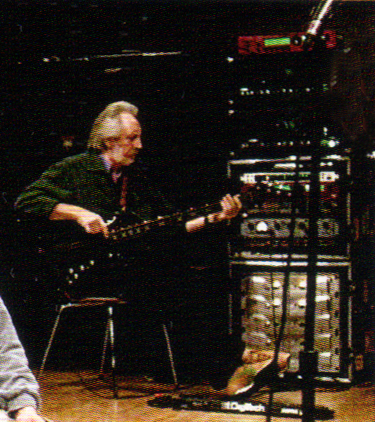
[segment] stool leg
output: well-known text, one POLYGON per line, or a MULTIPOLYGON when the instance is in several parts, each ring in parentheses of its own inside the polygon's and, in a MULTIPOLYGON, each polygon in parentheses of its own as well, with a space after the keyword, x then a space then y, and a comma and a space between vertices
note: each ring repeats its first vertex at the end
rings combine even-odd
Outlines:
POLYGON ((109 306, 111 307, 108 307, 108 328, 109 340, 111 351, 111 368, 112 372, 113 392, 114 398, 118 398, 118 390, 116 376, 116 366, 115 345, 115 335, 114 330, 113 311, 113 307, 109 306))
POLYGON ((59 323, 62 311, 67 307, 70 305, 61 305, 56 318, 48 344, 44 354, 41 366, 39 372, 38 377, 39 379, 42 375, 45 367, 46 361, 50 351, 59 323))
POLYGON ((175 367, 172 349, 171 346, 169 335, 165 324, 162 324, 162 326, 164 334, 166 341, 168 354, 171 368, 171 370, 175 386, 176 388, 178 385, 178 381, 176 372, 175 367))
POLYGON ((101 379, 103 377, 104 369, 106 354, 107 347, 109 338, 109 332, 110 328, 109 326, 109 322, 107 319, 105 335, 103 345, 102 357, 101 362, 100 370, 99 374, 101 379))

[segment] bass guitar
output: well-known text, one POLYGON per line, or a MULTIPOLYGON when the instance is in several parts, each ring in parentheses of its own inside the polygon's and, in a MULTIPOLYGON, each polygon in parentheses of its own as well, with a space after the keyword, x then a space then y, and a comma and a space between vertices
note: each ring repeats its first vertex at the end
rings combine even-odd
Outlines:
MULTIPOLYGON (((134 224, 124 224, 121 216, 115 218, 108 224, 109 234, 105 239, 102 235, 83 234, 80 227, 74 227, 82 232, 80 237, 71 241, 55 242, 47 247, 39 247, 39 253, 44 255, 46 260, 54 267, 55 277, 58 281, 57 288, 60 297, 65 301, 77 300, 91 296, 101 296, 111 294, 112 285, 108 280, 118 277, 118 267, 126 268, 129 264, 129 248, 132 249, 131 240, 158 232, 162 232, 184 223, 201 215, 206 215, 219 209, 219 202, 198 208, 161 217, 153 220, 138 222, 134 224)), ((151 251, 141 250, 136 253, 145 254, 151 251)), ((124 280, 117 280, 117 284, 122 284, 124 280)), ((71 225, 76 223, 67 222, 71 225)))

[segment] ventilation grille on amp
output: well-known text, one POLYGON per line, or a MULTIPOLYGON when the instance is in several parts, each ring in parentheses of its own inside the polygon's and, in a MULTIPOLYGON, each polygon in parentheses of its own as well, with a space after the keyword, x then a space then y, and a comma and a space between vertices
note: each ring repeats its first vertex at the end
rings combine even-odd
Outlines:
MULTIPOLYGON (((285 284, 285 268, 279 263, 270 263, 264 266, 259 266, 246 262, 232 262, 232 269, 241 287, 242 329, 242 340, 245 345, 252 348, 274 350, 276 337, 279 333, 283 306, 282 301, 283 291, 285 284)), ((348 332, 346 328, 348 319, 348 301, 346 292, 348 267, 319 266, 316 278, 316 297, 315 334, 314 338, 315 348, 318 352, 318 373, 338 374, 343 372, 348 340, 348 332)), ((299 263, 297 268, 294 263, 290 273, 287 306, 287 321, 280 349, 291 354, 291 358, 288 370, 294 372, 299 372, 299 354, 304 348, 305 317, 306 305, 307 279, 306 269, 299 263)))

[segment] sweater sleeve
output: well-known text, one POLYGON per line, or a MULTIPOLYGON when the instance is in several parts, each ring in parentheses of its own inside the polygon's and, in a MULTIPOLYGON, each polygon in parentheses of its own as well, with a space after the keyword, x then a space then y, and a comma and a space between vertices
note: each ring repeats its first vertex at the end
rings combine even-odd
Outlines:
POLYGON ((41 177, 26 188, 17 199, 15 205, 16 210, 37 217, 49 217, 56 205, 62 202, 70 203, 72 195, 67 178, 66 178, 64 165, 60 162, 53 165, 43 173, 41 177))
POLYGON ((40 405, 40 399, 39 386, 28 365, 28 361, 13 324, 10 315, 0 297, 0 406, 10 412, 28 406, 32 406, 36 408, 40 405))

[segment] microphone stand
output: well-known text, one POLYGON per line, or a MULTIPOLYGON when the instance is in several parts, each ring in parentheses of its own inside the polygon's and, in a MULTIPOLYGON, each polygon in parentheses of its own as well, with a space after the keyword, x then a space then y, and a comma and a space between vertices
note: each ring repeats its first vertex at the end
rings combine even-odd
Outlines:
MULTIPOLYGON (((305 340, 304 349, 300 354, 300 370, 302 377, 302 405, 303 411, 302 422, 315 422, 315 379, 318 368, 318 353, 314 348, 315 332, 316 286, 319 236, 318 235, 318 221, 320 210, 320 179, 319 181, 321 155, 320 150, 320 139, 322 135, 319 131, 318 125, 312 125, 312 147, 310 177, 309 209, 309 223, 307 253, 308 253, 307 272, 307 285, 305 319, 305 340)), ((314 11, 312 19, 306 31, 307 36, 303 46, 305 55, 309 50, 316 48, 319 43, 319 35, 322 30, 323 22, 329 13, 334 0, 321 0, 314 11)), ((318 123, 322 114, 321 107, 318 107, 318 123)))
POLYGON ((300 354, 300 371, 303 379, 302 386, 302 394, 303 422, 311 422, 315 421, 315 377, 317 373, 318 361, 318 353, 314 349, 315 327, 316 291, 317 264, 318 256, 318 224, 320 197, 320 182, 319 178, 320 168, 320 157, 319 145, 320 147, 318 128, 314 127, 313 131, 311 165, 310 173, 309 212, 308 247, 307 280, 306 305, 305 316, 305 340, 304 349, 300 354))

